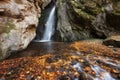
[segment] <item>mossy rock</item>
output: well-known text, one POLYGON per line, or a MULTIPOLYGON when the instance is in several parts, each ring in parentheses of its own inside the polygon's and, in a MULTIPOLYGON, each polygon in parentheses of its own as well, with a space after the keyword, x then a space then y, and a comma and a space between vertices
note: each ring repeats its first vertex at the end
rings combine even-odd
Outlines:
POLYGON ((94 18, 95 17, 85 12, 80 9, 75 8, 74 11, 85 20, 93 20, 94 18))
POLYGON ((81 9, 85 7, 80 3, 76 1, 70 1, 70 3, 72 6, 73 7, 81 9))
POLYGON ((118 3, 114 3, 113 5, 114 11, 112 12, 116 15, 120 15, 120 0, 118 3))
POLYGON ((95 17, 91 14, 96 14, 100 13, 101 10, 97 8, 96 7, 96 3, 92 2, 92 5, 90 1, 90 3, 88 2, 85 4, 83 4, 77 1, 70 1, 70 3, 74 11, 75 12, 84 19, 86 19, 93 20, 94 18, 95 17))
POLYGON ((0 23, 0 29, 1 27, 0 31, 0 34, 5 33, 9 33, 11 31, 9 30, 15 29, 15 26, 12 20, 11 20, 7 22, 3 24, 4 23, 0 23))

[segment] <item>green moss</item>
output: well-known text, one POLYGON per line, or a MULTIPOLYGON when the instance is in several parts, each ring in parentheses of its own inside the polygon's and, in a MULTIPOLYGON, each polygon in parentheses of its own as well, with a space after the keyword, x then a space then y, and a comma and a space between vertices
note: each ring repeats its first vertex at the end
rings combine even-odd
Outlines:
POLYGON ((87 7, 82 11, 84 11, 89 14, 93 15, 97 15, 103 11, 102 8, 97 8, 97 7, 93 9, 94 8, 87 7))
POLYGON ((71 1, 70 3, 76 13, 80 16, 81 16, 85 19, 90 19, 90 20, 94 19, 94 15, 96 15, 100 13, 101 11, 101 9, 97 7, 96 8, 96 3, 92 1, 89 1, 85 3, 81 3, 77 1, 71 1))
POLYGON ((83 5, 81 3, 74 1, 72 1, 70 2, 73 7, 81 9, 83 8, 83 5))
POLYGON ((120 16, 120 12, 114 11, 113 12, 114 15, 120 16))
POLYGON ((74 11, 80 16, 86 20, 89 20, 87 19, 92 20, 95 18, 95 17, 91 15, 89 15, 89 14, 85 12, 80 9, 76 9, 75 7, 74 11))
POLYGON ((11 31, 9 30, 15 29, 15 26, 12 20, 11 20, 7 22, 3 24, 4 23, 0 23, 0 29, 1 27, 0 31, 0 34, 5 33, 9 33, 11 31))

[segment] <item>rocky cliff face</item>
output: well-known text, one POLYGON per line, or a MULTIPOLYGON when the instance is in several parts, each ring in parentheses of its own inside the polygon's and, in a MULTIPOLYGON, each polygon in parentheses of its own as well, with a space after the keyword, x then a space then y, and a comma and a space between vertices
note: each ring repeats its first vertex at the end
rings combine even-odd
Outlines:
POLYGON ((41 9, 42 8, 43 8, 48 4, 50 0, 49 1, 43 0, 44 1, 40 0, 1 0, 0 3, 0 59, 4 59, 5 57, 9 56, 9 55, 11 52, 21 50, 27 47, 27 46, 30 42, 35 36, 36 26, 37 28, 38 22, 38 18, 40 17, 41 9))
POLYGON ((56 38, 61 41, 71 41, 83 39, 90 38, 105 38, 109 36, 119 34, 120 32, 120 1, 118 0, 57 0, 58 14, 58 24, 56 30, 56 38))

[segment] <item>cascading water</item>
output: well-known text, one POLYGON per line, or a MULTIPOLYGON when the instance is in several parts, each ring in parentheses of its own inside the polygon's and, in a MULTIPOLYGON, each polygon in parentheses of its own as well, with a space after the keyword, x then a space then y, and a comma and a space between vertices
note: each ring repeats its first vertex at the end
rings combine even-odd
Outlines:
POLYGON ((55 12, 56 6, 53 6, 52 10, 51 11, 47 21, 45 25, 45 30, 43 35, 43 39, 42 37, 41 42, 44 42, 51 41, 51 38, 54 32, 55 22, 55 12))

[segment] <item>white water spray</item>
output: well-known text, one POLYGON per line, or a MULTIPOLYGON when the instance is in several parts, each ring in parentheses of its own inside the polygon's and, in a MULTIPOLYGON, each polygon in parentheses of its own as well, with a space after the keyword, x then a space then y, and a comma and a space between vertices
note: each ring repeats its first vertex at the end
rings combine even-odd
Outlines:
MULTIPOLYGON (((110 74, 110 73, 98 65, 97 66, 97 61, 95 61, 101 58, 98 56, 92 55, 88 55, 86 59, 90 65, 92 70, 96 73, 96 77, 92 80, 115 80, 110 74)), ((102 59, 104 59, 103 57, 102 59)))
POLYGON ((51 11, 47 21, 45 25, 45 31, 43 35, 43 39, 42 37, 41 42, 46 42, 51 41, 51 37, 52 37, 54 31, 55 21, 55 11, 56 7, 54 5, 51 11))
POLYGON ((93 79, 96 80, 116 80, 110 75, 111 74, 99 66, 97 65, 91 65, 92 70, 96 73, 96 78, 93 79))

